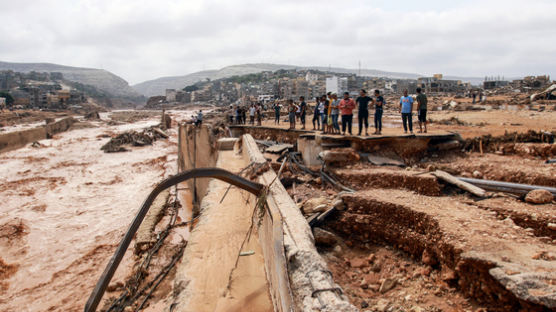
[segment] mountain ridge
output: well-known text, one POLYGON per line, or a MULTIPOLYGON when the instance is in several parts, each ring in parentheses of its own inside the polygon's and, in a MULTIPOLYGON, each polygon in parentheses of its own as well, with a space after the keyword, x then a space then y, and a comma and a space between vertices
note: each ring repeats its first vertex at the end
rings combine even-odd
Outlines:
POLYGON ((21 63, 0 61, 0 70, 11 70, 17 72, 29 72, 33 71, 40 72, 61 72, 66 80, 77 82, 82 84, 91 85, 110 94, 115 97, 130 98, 140 98, 141 94, 131 87, 126 80, 106 70, 102 69, 69 66, 51 63, 21 63))
MULTIPOLYGON (((360 70, 337 67, 311 66, 300 66, 279 64, 261 63, 248 63, 228 66, 215 70, 207 70, 179 76, 166 76, 132 85, 131 87, 144 96, 164 95, 166 89, 181 89, 187 86, 208 78, 212 80, 222 78, 226 78, 237 75, 243 75, 262 72, 263 71, 274 71, 282 69, 288 70, 293 69, 302 69, 317 70, 326 72, 358 74, 360 70)), ((426 76, 422 74, 412 73, 394 72, 372 69, 360 69, 361 75, 373 77, 385 77, 397 79, 413 79, 426 76)), ((447 75, 444 79, 449 79, 467 81, 473 84, 477 84, 481 83, 483 79, 478 77, 460 77, 447 75)))

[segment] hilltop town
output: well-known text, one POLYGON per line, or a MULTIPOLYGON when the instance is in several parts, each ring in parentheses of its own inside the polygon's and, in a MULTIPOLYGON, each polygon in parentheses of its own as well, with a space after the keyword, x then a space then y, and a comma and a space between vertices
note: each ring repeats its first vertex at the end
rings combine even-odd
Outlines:
POLYGON ((385 77, 373 77, 342 73, 302 69, 282 69, 273 72, 269 71, 213 80, 205 79, 194 84, 185 86, 181 89, 166 89, 165 95, 149 97, 145 108, 178 107, 185 104, 227 106, 231 104, 248 105, 252 103, 266 103, 277 100, 296 99, 302 96, 306 99, 311 100, 329 92, 340 94, 347 91, 356 96, 360 89, 373 90, 377 89, 387 95, 400 95, 405 89, 411 94, 415 94, 417 88, 421 88, 427 93, 436 96, 458 98, 471 98, 474 94, 478 102, 485 102, 490 95, 497 95, 504 94, 512 96, 529 95, 537 91, 541 91, 550 86, 551 82, 549 75, 537 76, 529 76, 519 79, 508 81, 501 77, 486 77, 482 85, 473 85, 469 82, 458 80, 445 79, 442 74, 436 74, 431 77, 422 77, 415 79, 397 79, 385 77))

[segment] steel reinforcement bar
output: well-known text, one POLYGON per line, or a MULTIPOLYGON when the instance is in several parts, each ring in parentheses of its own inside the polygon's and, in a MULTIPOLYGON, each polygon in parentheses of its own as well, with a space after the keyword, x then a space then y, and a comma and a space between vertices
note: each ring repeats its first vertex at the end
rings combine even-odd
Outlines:
POLYGON ((107 287, 120 263, 134 236, 156 197, 164 190, 172 186, 192 178, 215 178, 223 181, 245 190, 257 196, 259 196, 264 186, 258 183, 250 181, 242 177, 225 170, 217 168, 196 168, 179 173, 164 180, 155 187, 144 202, 112 257, 106 267, 89 298, 84 309, 85 312, 93 312, 95 311, 107 287))

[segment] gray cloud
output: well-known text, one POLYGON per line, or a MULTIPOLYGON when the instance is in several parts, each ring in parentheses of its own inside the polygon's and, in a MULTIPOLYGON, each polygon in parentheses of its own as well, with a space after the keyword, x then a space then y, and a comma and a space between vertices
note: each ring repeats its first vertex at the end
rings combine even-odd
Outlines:
POLYGON ((76 66, 101 67, 120 75, 132 83, 167 75, 180 75, 199 70, 217 68, 238 63, 265 62, 329 66, 356 67, 359 59, 364 67, 394 71, 482 76, 490 74, 512 76, 531 74, 556 74, 556 20, 553 16, 556 6, 554 1, 536 0, 528 1, 476 0, 447 3, 438 0, 420 1, 345 1, 263 1, 247 0, 225 1, 180 1, 66 0, 12 1, 2 0, 0 15, 0 60, 24 62, 51 62, 76 66))

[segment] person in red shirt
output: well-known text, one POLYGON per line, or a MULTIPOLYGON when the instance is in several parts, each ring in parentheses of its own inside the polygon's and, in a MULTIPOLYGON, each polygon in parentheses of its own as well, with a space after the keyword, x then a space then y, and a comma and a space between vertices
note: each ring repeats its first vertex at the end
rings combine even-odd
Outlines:
POLYGON ((342 131, 345 136, 346 130, 347 127, 348 131, 348 132, 351 136, 352 134, 353 109, 355 108, 355 101, 349 96, 349 92, 344 92, 344 97, 340 102, 339 107, 341 115, 342 127, 342 131))

